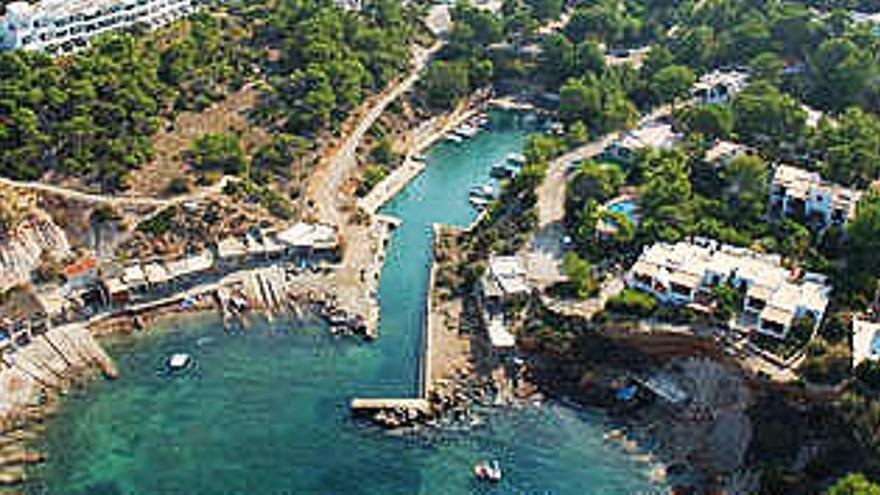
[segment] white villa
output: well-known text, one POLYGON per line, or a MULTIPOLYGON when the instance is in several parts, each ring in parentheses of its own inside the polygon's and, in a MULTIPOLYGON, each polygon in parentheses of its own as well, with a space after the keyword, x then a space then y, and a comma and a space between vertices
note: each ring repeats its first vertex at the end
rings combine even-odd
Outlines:
POLYGON ((0 48, 11 50, 21 49, 42 51, 56 55, 71 53, 87 46, 89 39, 103 33, 139 24, 154 28, 168 24, 195 11, 203 0, 43 0, 34 4, 24 1, 12 2, 6 6, 6 14, 0 20, 0 48))
POLYGON ((695 84, 691 91, 692 96, 704 104, 715 104, 724 103, 741 91, 748 84, 748 74, 740 71, 720 71, 716 70, 702 76, 695 84))
POLYGON ((504 307, 512 298, 527 295, 530 289, 526 279, 526 272, 520 258, 515 256, 492 256, 489 261, 489 266, 480 283, 480 295, 479 299, 484 323, 493 349, 510 350, 515 346, 515 337, 508 331, 504 316, 504 307))
POLYGON ((745 298, 735 325, 744 330, 752 330, 777 338, 784 338, 792 326, 799 318, 809 315, 813 317, 816 327, 820 324, 829 301, 830 288, 824 276, 811 273, 801 274, 783 267, 779 256, 763 254, 743 248, 738 248, 705 239, 696 239, 692 242, 658 243, 646 248, 626 276, 627 286, 651 294, 665 304, 688 305, 701 310, 711 309, 712 289, 718 285, 726 282, 744 290, 745 298))
POLYGON ((675 132, 670 124, 662 121, 653 121, 645 124, 638 128, 626 132, 622 137, 611 144, 604 152, 611 158, 627 163, 638 151, 645 149, 672 149, 680 140, 680 136, 675 132))
POLYGON ((741 156, 745 156, 757 153, 746 145, 724 140, 717 140, 706 152, 704 159, 705 162, 717 168, 723 168, 730 164, 735 159, 741 156))
POLYGON ((860 191, 854 190, 826 181, 817 173, 786 165, 779 165, 775 169, 770 192, 770 205, 783 216, 793 215, 808 220, 819 220, 822 226, 834 224, 842 225, 854 216, 857 204, 862 195, 860 191))
POLYGON ((852 364, 854 368, 864 361, 869 360, 876 361, 880 360, 880 324, 874 321, 853 317, 851 325, 853 334, 852 339, 853 350, 852 355, 852 364))

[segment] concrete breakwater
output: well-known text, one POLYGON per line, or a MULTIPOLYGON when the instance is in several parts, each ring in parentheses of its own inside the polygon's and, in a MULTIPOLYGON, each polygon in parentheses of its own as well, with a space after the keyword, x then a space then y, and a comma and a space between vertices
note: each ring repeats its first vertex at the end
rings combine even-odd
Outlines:
POLYGON ((71 324, 50 329, 45 333, 35 336, 30 343, 4 355, 0 375, 0 485, 13 485, 24 481, 26 474, 25 465, 44 461, 44 455, 29 448, 30 443, 37 435, 46 416, 52 413, 58 397, 83 384, 100 373, 109 378, 116 378, 118 373, 113 362, 83 324, 71 324))
MULTIPOLYGON (((359 401, 352 401, 353 414, 370 419, 383 426, 395 427, 467 418, 467 403, 478 403, 491 394, 484 393, 484 384, 471 373, 469 337, 458 333, 456 316, 460 310, 455 304, 437 299, 435 289, 436 267, 431 253, 434 248, 431 239, 437 240, 440 231, 465 229, 481 218, 468 204, 468 191, 473 185, 489 181, 491 165, 505 159, 509 154, 521 151, 528 130, 537 128, 536 120, 514 112, 495 112, 491 129, 459 144, 442 144, 428 152, 426 166, 418 168, 419 174, 404 168, 395 187, 377 187, 377 197, 367 203, 375 208, 390 200, 382 212, 402 218, 401 236, 395 241, 405 243, 399 264, 410 263, 410 266, 395 266, 383 275, 383 287, 387 283, 396 289, 405 289, 420 296, 405 298, 412 302, 407 311, 419 313, 420 334, 415 388, 410 393, 384 396, 383 400, 371 404, 387 404, 387 408, 354 408, 359 401), (430 405, 427 414, 422 406, 412 409, 413 399, 425 401, 430 405), (403 188, 405 178, 413 179, 421 173, 421 178, 412 182, 412 189, 403 188), (419 281, 418 288, 402 281, 399 272, 405 272, 406 281, 419 281), (404 192, 397 197, 390 193, 399 189, 404 192), (425 270, 423 275, 412 271, 425 270)), ((403 323, 395 319, 394 324, 411 324, 412 318, 403 323)))

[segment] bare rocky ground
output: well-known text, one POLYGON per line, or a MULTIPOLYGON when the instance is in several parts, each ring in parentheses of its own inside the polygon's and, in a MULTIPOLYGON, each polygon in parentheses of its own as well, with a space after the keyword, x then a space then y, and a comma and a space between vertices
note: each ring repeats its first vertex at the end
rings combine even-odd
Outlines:
POLYGON ((222 100, 199 112, 186 111, 179 114, 173 123, 169 123, 152 138, 156 155, 149 163, 145 164, 131 174, 129 184, 134 194, 150 197, 158 197, 164 195, 169 182, 174 179, 192 177, 192 172, 183 155, 195 139, 210 133, 230 133, 239 135, 244 152, 250 157, 262 146, 270 142, 270 135, 265 129, 251 122, 249 116, 259 103, 259 91, 255 85, 249 85, 233 92, 222 100))

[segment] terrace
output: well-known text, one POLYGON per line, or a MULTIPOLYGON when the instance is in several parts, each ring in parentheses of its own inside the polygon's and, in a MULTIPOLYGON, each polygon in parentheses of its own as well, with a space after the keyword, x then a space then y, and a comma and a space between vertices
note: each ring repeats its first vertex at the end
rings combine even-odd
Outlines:
POLYGON ((650 293, 662 303, 674 305, 709 304, 700 294, 710 294, 713 288, 723 282, 744 291, 744 298, 739 317, 732 323, 743 330, 752 330, 782 340, 798 319, 808 316, 814 318, 814 327, 818 325, 824 315, 830 291, 823 276, 815 274, 802 275, 784 268, 779 257, 721 244, 711 240, 695 239, 694 242, 680 242, 676 244, 660 243, 648 246, 626 276, 628 287, 650 293))

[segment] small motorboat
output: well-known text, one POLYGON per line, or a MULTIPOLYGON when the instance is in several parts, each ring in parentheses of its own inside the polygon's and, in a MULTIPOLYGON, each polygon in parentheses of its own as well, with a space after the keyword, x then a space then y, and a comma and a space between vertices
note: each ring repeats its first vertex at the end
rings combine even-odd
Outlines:
POLYGON ((481 461, 474 466, 474 474, 476 478, 482 481, 496 482, 500 482, 502 478, 502 472, 499 463, 496 461, 481 461))
POLYGON ((494 187, 490 184, 482 184, 484 185, 475 186, 470 189, 469 195, 473 197, 477 197, 489 199, 495 197, 495 191, 494 187))
POLYGON ((526 157, 522 154, 516 153, 511 153, 506 156, 507 161, 512 165, 517 166, 524 166, 526 161, 526 157))
POLYGON ((470 196, 469 199, 470 204, 476 209, 480 211, 484 209, 490 204, 491 200, 482 197, 474 196, 470 196))
POLYGON ((459 143, 463 141, 462 137, 458 135, 453 133, 448 133, 450 134, 447 134, 445 139, 448 141, 455 143, 459 143))
POLYGON ((185 353, 174 353, 169 357, 168 362, 168 366, 171 371, 179 371, 185 369, 190 363, 192 359, 190 355, 185 353))
POLYGON ((471 125, 467 123, 461 125, 453 131, 463 139, 469 139, 473 137, 480 132, 480 128, 471 125))
POLYGON ((495 163, 490 170, 490 176, 497 179, 511 179, 516 177, 520 171, 519 167, 502 163, 495 163))

